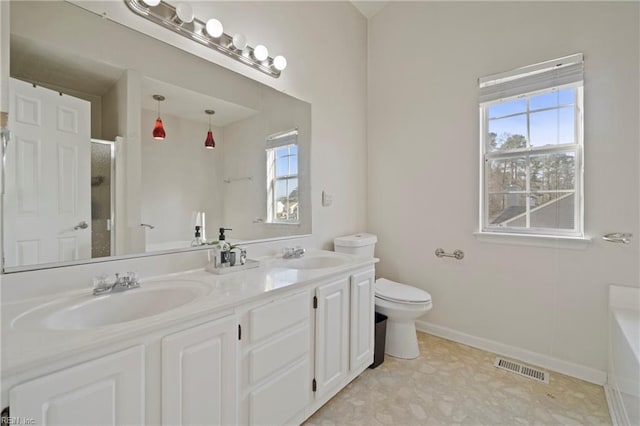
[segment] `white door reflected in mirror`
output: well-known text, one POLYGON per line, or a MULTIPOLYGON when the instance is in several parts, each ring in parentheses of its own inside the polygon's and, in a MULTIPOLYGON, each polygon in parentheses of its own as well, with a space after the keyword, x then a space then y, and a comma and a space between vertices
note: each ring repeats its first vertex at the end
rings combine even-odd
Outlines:
POLYGON ((85 219, 91 217, 90 188, 90 134, 89 125, 90 107, 89 102, 11 78, 10 83, 10 100, 13 112, 10 116, 9 125, 13 132, 12 141, 8 144, 5 174, 6 178, 4 205, 4 245, 6 266, 17 266, 91 258, 91 237, 90 226, 85 219))

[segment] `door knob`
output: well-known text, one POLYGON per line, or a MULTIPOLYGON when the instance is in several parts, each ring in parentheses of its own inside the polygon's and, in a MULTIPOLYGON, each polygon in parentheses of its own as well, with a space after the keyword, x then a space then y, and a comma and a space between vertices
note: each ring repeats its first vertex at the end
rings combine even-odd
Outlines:
POLYGON ((86 221, 81 221, 79 224, 74 227, 74 230, 85 229, 87 229, 89 225, 88 225, 86 221))

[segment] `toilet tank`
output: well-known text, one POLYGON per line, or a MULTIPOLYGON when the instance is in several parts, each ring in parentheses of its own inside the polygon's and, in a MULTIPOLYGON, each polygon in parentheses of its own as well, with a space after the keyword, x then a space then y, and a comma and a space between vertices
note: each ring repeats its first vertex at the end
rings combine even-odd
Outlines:
POLYGON ((376 235, 364 233, 360 233, 351 235, 340 237, 334 239, 334 248, 336 252, 351 254, 363 257, 374 257, 374 251, 377 240, 376 235))

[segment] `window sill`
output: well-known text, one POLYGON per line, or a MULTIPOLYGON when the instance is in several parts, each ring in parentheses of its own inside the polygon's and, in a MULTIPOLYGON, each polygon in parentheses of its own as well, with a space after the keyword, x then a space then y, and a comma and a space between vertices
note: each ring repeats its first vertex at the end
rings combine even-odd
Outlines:
POLYGON ((523 234, 511 234, 483 232, 474 232, 474 235, 479 241, 493 243, 517 245, 556 248, 583 250, 587 248, 593 240, 589 237, 574 237, 552 236, 547 236, 523 234))
POLYGON ((284 222, 263 222, 265 225, 272 226, 294 227, 300 227, 300 222, 288 222, 290 223, 284 222))

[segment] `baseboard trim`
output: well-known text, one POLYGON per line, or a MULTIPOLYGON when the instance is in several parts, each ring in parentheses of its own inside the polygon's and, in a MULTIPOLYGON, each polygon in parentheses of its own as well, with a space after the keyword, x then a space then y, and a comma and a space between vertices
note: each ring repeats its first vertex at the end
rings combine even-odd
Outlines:
POLYGON ((508 357, 527 363, 544 368, 599 385, 605 385, 607 378, 606 372, 566 361, 524 349, 483 338, 471 335, 424 321, 416 321, 416 329, 443 338, 508 357))

